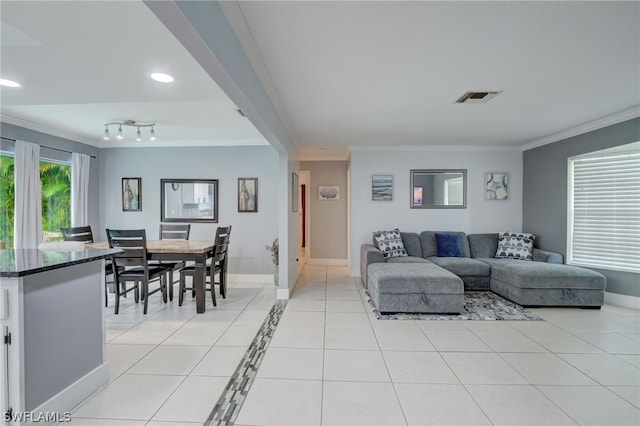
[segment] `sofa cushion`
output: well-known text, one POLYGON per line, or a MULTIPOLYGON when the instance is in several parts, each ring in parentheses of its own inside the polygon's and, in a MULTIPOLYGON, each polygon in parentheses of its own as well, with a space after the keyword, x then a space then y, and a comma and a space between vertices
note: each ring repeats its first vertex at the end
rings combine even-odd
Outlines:
POLYGON ((487 233, 483 234, 469 234, 467 237, 470 249, 470 254, 472 258, 491 258, 495 256, 498 245, 498 233, 487 233))
POLYGON ((380 250, 385 258, 403 256, 407 256, 407 253, 404 247, 400 233, 398 229, 395 229, 390 231, 378 231, 373 233, 373 242, 376 248, 380 250))
POLYGON ((417 233, 409 232, 400 232, 401 236, 404 246, 404 247, 407 252, 408 256, 422 257, 422 251, 420 239, 419 235, 417 233))
POLYGON ((447 294, 463 294, 463 283, 461 279, 453 274, 429 262, 424 263, 400 264, 379 263, 369 265, 367 273, 368 281, 368 287, 375 286, 377 294, 393 293, 397 294, 416 293, 447 294))
POLYGON ((431 263, 430 261, 421 257, 413 256, 404 256, 400 257, 390 257, 386 259, 386 263, 431 263))
MULTIPOLYGON (((421 244, 422 250, 422 257, 427 258, 431 257, 438 256, 437 245, 436 236, 435 238, 436 231, 423 231, 420 235, 421 244)), ((449 233, 458 234, 460 237, 460 242, 461 244, 463 257, 470 257, 470 253, 469 246, 466 236, 465 232, 459 232, 437 231, 437 233, 449 233)))
POLYGON ((490 276, 491 269, 487 263, 475 259, 467 258, 445 257, 430 257, 428 260, 458 276, 490 276))
POLYGON ((533 234, 504 231, 499 232, 499 238, 497 250, 494 257, 498 258, 517 259, 522 260, 533 261, 533 242, 535 238, 533 234))
POLYGON ((504 259, 489 258, 481 260, 491 266, 491 281, 497 280, 521 288, 549 289, 553 288, 566 289, 604 289, 606 285, 606 278, 600 273, 588 269, 568 265, 540 262, 514 262, 504 259))
POLYGON ((454 233, 435 233, 436 240, 437 246, 438 257, 463 257, 462 249, 459 235, 454 233))

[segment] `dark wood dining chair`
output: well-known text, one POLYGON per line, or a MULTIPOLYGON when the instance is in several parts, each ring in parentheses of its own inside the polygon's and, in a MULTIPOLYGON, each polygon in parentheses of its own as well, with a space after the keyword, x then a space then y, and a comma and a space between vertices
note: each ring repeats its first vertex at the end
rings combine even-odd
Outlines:
MULTIPOLYGON (((94 242, 91 226, 81 226, 79 227, 71 227, 61 228, 61 232, 63 236, 64 241, 75 241, 89 243, 94 242)), ((113 266, 111 260, 106 259, 105 262, 105 307, 108 307, 108 284, 107 277, 113 274, 113 266)))
POLYGON ((110 248, 119 248, 124 252, 111 256, 114 268, 116 294, 114 314, 118 314, 119 310, 120 296, 134 290, 135 303, 142 297, 144 305, 143 314, 147 314, 149 296, 161 290, 164 303, 167 303, 166 269, 156 265, 149 265, 147 257, 146 233, 144 229, 132 230, 122 230, 106 229, 107 236, 110 248), (149 283, 158 280, 159 288, 149 292, 149 283), (129 288, 125 287, 127 282, 134 282, 133 286, 129 288), (124 271, 119 270, 122 266, 124 271))
MULTIPOLYGON (((210 291, 211 293, 213 305, 217 307, 217 303, 215 293, 215 277, 218 276, 220 280, 223 280, 223 270, 224 260, 226 256, 228 247, 229 236, 228 234, 224 234, 217 237, 215 242, 213 256, 210 258, 211 262, 206 269, 206 276, 209 280, 205 284, 205 291, 210 291)), ((191 289, 193 298, 195 290, 193 283, 195 272, 195 266, 187 266, 180 270, 179 301, 179 306, 182 306, 185 291, 191 289), (192 287, 186 287, 186 277, 191 275, 192 281, 192 287)))
MULTIPOLYGON (((159 228, 159 240, 188 240, 190 233, 190 224, 168 224, 160 223, 159 228)), ((177 281, 172 280, 174 272, 178 271, 185 266, 185 262, 179 261, 159 261, 157 262, 150 262, 150 265, 158 265, 164 267, 167 272, 167 278, 166 280, 168 288, 168 297, 171 302, 173 299, 173 286, 177 281)))
POLYGON ((219 266, 220 270, 219 283, 218 281, 220 294, 223 299, 226 298, 227 286, 227 273, 229 256, 228 251, 228 247, 230 243, 230 236, 232 225, 223 227, 219 226, 216 230, 216 242, 219 236, 227 236, 227 249, 223 258, 219 266))

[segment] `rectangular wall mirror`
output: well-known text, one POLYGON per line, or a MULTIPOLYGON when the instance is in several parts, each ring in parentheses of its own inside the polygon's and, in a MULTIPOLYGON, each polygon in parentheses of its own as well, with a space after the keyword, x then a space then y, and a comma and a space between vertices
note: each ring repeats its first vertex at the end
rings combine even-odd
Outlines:
POLYGON ((466 169, 439 169, 435 170, 411 170, 410 183, 411 184, 410 191, 411 208, 466 208, 466 169))
POLYGON ((186 179, 161 179, 161 222, 218 222, 218 180, 186 179))

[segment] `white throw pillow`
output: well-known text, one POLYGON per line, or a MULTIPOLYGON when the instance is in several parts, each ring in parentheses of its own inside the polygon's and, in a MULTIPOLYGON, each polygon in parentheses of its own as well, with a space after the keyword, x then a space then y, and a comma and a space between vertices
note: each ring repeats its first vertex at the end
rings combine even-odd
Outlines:
POLYGON ((533 261, 533 243, 535 238, 534 234, 505 231, 500 231, 499 236, 499 240, 497 250, 495 257, 497 258, 533 261))
POLYGON ((378 231, 373 233, 373 240, 375 247, 380 250, 385 258, 408 256, 407 252, 404 247, 399 229, 395 229, 390 231, 378 231))

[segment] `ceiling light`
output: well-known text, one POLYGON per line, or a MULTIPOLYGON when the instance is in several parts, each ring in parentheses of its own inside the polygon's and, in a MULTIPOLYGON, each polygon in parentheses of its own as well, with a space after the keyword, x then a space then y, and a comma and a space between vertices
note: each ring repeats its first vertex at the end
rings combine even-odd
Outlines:
POLYGON ((0 86, 10 87, 14 88, 21 87, 21 84, 14 81, 2 78, 0 78, 0 86))
POLYGON ((164 73, 154 73, 150 74, 150 76, 153 80, 164 83, 169 83, 174 81, 174 77, 168 74, 164 73))
POLYGON ((105 129, 103 139, 105 140, 109 140, 109 126, 118 126, 116 138, 121 141, 124 138, 122 126, 137 127, 136 136, 136 141, 142 141, 142 136, 140 128, 145 127, 151 127, 150 140, 156 140, 154 129, 155 123, 152 122, 148 123, 140 123, 133 120, 122 120, 124 121, 111 122, 105 123, 105 129))

